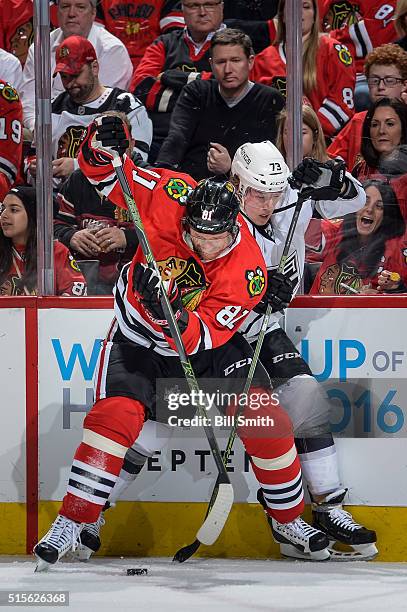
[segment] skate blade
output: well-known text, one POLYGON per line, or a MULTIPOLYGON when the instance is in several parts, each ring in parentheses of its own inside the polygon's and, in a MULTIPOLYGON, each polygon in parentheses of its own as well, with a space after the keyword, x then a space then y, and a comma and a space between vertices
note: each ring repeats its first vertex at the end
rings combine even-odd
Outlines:
POLYGON ((93 550, 88 547, 84 545, 80 545, 76 551, 75 552, 75 558, 82 562, 87 562, 90 558, 94 552, 93 550))
POLYGON ((313 561, 327 561, 330 557, 330 553, 327 548, 321 550, 308 553, 302 552, 298 550, 295 546, 288 544, 280 544, 280 551, 282 555, 286 557, 299 559, 313 561))
POLYGON ((48 571, 52 564, 49 563, 40 558, 39 556, 35 555, 35 556, 37 560, 37 564, 35 568, 34 572, 41 572, 48 571))
POLYGON ((336 561, 352 562, 353 561, 368 561, 373 559, 378 555, 378 550, 375 543, 349 546, 347 551, 334 549, 336 542, 331 540, 328 548, 331 560, 336 561))

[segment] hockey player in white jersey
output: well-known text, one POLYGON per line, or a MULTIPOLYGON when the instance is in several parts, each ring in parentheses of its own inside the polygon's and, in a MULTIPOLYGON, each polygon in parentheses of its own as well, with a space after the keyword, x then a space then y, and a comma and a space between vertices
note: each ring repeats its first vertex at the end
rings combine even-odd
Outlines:
MULTIPOLYGON (((306 200, 302 206, 283 273, 277 272, 294 209, 292 205, 297 201, 298 193, 287 184, 288 169, 279 151, 269 142, 244 144, 237 150, 232 163, 232 178, 237 184, 241 197, 243 213, 263 253, 269 273, 267 297, 244 323, 240 330, 251 343, 256 341, 268 303, 272 304, 274 312, 259 357, 267 370, 279 395, 279 400, 292 420, 303 473, 311 495, 314 525, 326 533, 330 541, 332 558, 371 559, 377 554, 376 533, 356 523, 350 514, 341 507, 347 491, 340 482, 335 444, 329 428, 329 402, 322 388, 313 376, 309 367, 279 324, 283 312, 297 291, 304 271, 305 251, 305 233, 315 208, 325 218, 339 217, 363 208, 366 197, 360 183, 347 172, 342 186, 338 179, 341 166, 332 160, 324 164, 307 158, 292 172, 299 185, 309 185, 312 199, 306 200), (332 548, 336 541, 349 545, 353 552, 343 554, 332 548)), ((269 521, 275 539, 281 542, 285 540, 284 527, 269 521)), ((259 501, 266 507, 268 501, 264 495, 259 501)), ((284 554, 291 554, 283 542, 284 554)), ((295 549, 290 552, 296 555, 295 549)))
MULTIPOLYGON (((341 508, 346 492, 340 482, 334 441, 329 430, 329 403, 322 389, 313 376, 311 371, 279 324, 284 311, 297 291, 303 274, 305 255, 305 233, 315 208, 326 218, 333 218, 353 212, 364 206, 365 194, 357 180, 347 173, 343 182, 339 178, 342 167, 332 161, 325 164, 309 159, 304 160, 292 173, 299 186, 307 186, 314 199, 307 199, 302 206, 283 274, 277 272, 298 194, 287 182, 289 171, 279 151, 269 142, 244 144, 236 152, 232 165, 232 179, 238 186, 242 203, 242 211, 251 230, 261 248, 269 271, 267 298, 257 308, 259 312, 252 312, 240 330, 251 343, 256 343, 267 304, 271 303, 274 311, 260 356, 279 394, 280 403, 292 420, 303 473, 311 495, 314 525, 326 533, 332 546, 336 541, 348 544, 354 552, 343 558, 372 558, 377 554, 375 533, 356 523, 350 514, 341 508)), ((126 455, 121 473, 106 505, 113 505, 141 470, 147 458, 168 443, 164 436, 157 435, 155 423, 147 422, 134 446, 126 455)), ((305 544, 313 534, 306 522, 288 526, 269 520, 273 535, 284 555, 298 558, 315 559, 305 544)), ((97 524, 88 525, 82 533, 82 554, 85 559, 100 546, 99 531, 104 519, 102 515, 97 524)), ((272 501, 262 494, 258 499, 264 508, 272 501)), ((331 548, 331 554, 336 558, 342 555, 331 548)))

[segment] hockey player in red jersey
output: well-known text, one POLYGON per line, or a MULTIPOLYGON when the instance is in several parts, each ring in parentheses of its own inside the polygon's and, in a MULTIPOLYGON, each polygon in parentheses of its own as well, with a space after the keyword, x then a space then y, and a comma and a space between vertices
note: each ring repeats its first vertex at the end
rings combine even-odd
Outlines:
POLYGON ((138 65, 148 45, 152 43, 158 36, 174 29, 184 27, 184 19, 180 0, 101 0, 97 7, 97 19, 104 23, 106 29, 119 38, 125 45, 132 61, 134 70, 138 65))
MULTIPOLYGON (((136 168, 129 158, 125 158, 124 167, 160 272, 166 288, 185 348, 198 379, 221 378, 227 390, 243 387, 253 352, 242 336, 235 333, 249 313, 265 294, 265 269, 263 257, 247 227, 238 216, 239 202, 232 184, 220 179, 206 179, 196 186, 188 175, 160 169, 153 172, 136 168)), ((59 514, 49 531, 34 548, 40 570, 54 563, 69 550, 75 549, 84 524, 96 522, 120 472, 126 452, 138 437, 146 419, 160 420, 160 394, 156 389, 157 378, 183 378, 181 365, 159 297, 161 288, 157 272, 147 266, 140 246, 132 262, 123 268, 115 289, 115 318, 102 348, 95 378, 95 404, 85 419, 83 439, 75 454, 67 491, 59 514)), ((286 524, 297 520, 303 508, 303 493, 299 464, 287 415, 273 402, 269 401, 257 408, 256 416, 271 415, 275 424, 258 428, 249 424, 239 427, 238 432, 250 458, 253 471, 269 499, 268 513, 278 522, 286 524)), ((79 166, 93 185, 118 206, 125 207, 125 200, 112 165, 113 149, 123 155, 128 146, 128 133, 119 117, 104 117, 91 124, 81 148, 79 166)), ((303 548, 326 558, 327 537, 309 527, 308 537, 302 542, 303 548)), ((255 376, 257 391, 270 394, 268 379, 260 363, 255 376)))
POLYGON ((22 134, 22 105, 17 91, 10 85, 4 81, 0 79, 0 124, 1 128, 0 151, 0 201, 2 201, 12 185, 13 185, 19 173, 22 157, 22 149, 23 145, 22 134))

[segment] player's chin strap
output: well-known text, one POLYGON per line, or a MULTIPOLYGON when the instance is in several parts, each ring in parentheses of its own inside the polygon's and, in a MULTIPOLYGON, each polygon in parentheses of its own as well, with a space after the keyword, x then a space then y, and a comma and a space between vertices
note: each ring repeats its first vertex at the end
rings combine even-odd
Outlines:
MULTIPOLYGON (((242 395, 243 398, 248 395, 257 365, 264 338, 268 328, 270 318, 272 314, 272 305, 268 304, 254 352, 248 375, 242 395)), ((293 215, 287 235, 283 251, 277 271, 283 273, 289 252, 303 202, 309 197, 300 190, 293 215)), ((223 458, 223 462, 225 466, 227 465, 233 446, 236 437, 239 418, 245 407, 242 403, 236 412, 233 426, 230 432, 223 458)), ((183 562, 190 558, 199 548, 200 543, 197 538, 193 543, 178 550, 174 556, 173 561, 183 562)), ((220 483, 218 478, 207 509, 206 517, 208 516, 216 501, 217 489, 220 483)))
MULTIPOLYGON (((122 166, 122 161, 119 154, 109 150, 113 157, 112 163, 127 206, 133 221, 140 245, 148 265, 156 271, 161 284, 160 298, 162 307, 183 368, 184 374, 191 392, 195 392, 195 396, 200 398, 201 394, 196 377, 184 346, 183 341, 170 304, 167 293, 164 288, 160 273, 144 228, 138 209, 122 166)), ((219 536, 229 515, 234 499, 234 492, 212 428, 208 424, 203 426, 218 472, 216 492, 211 509, 197 533, 197 541, 206 545, 212 545, 219 536)), ((204 418, 202 422, 206 423, 207 407, 199 402, 198 407, 200 413, 204 418)), ((97 148, 99 141, 94 141, 93 146, 97 148)))

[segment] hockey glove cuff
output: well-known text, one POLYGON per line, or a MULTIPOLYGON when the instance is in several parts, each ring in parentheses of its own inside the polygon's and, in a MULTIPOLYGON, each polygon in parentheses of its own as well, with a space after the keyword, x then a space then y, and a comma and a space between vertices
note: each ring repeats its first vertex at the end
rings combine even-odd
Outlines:
POLYGON ((104 116, 106 117, 100 117, 91 123, 88 127, 83 138, 81 146, 81 151, 85 161, 94 166, 101 166, 110 164, 116 152, 122 156, 125 152, 129 145, 129 135, 127 132, 127 128, 119 117, 104 116))
POLYGON ((261 314, 265 314, 268 304, 272 305, 272 313, 281 312, 287 308, 292 299, 295 286, 295 283, 281 273, 276 271, 268 271, 268 280, 266 292, 263 298, 253 310, 261 314))

